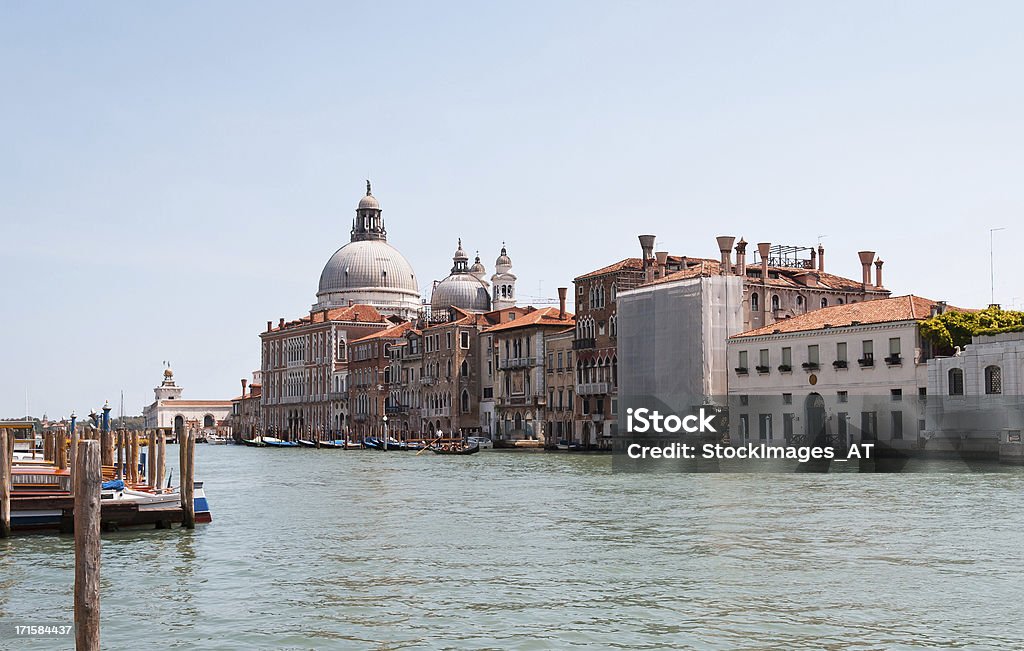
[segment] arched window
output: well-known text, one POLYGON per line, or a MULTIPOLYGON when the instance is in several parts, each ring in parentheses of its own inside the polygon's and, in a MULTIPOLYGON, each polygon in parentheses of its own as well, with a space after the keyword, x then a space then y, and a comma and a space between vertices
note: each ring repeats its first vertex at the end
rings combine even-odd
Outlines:
POLYGON ((824 308, 828 307, 828 299, 824 296, 821 300, 821 307, 824 308))
POLYGON ((963 370, 959 368, 954 368, 949 370, 948 375, 948 394, 952 396, 960 395, 964 395, 964 377, 963 370))
POLYGON ((759 311, 759 295, 756 293, 752 293, 750 297, 750 307, 751 311, 759 311))
POLYGON ((463 390, 461 397, 461 405, 460 405, 462 413, 467 413, 470 411, 469 396, 468 391, 463 390))
POLYGON ((985 368, 985 393, 989 395, 997 395, 1002 393, 1001 374, 1001 368, 995 365, 991 365, 985 368))
POLYGON ((780 297, 777 295, 772 295, 771 300, 771 308, 774 312, 780 310, 780 297))
POLYGON ((468 368, 468 361, 464 359, 461 365, 460 375, 463 377, 467 377, 469 375, 468 368))
POLYGON ((838 298, 837 300, 837 304, 839 305, 843 305, 845 302, 846 301, 842 298, 838 298))
POLYGON ((802 308, 804 304, 804 299, 802 295, 798 295, 796 301, 797 306, 802 308))
POLYGON ((215 426, 215 420, 213 415, 209 414, 204 416, 204 428, 211 428, 215 426))

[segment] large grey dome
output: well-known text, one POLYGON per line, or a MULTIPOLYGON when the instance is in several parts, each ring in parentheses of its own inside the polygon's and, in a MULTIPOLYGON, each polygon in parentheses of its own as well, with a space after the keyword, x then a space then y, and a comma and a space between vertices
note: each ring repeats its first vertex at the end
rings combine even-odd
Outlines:
POLYGON ((359 304, 372 305, 382 313, 412 319, 421 308, 418 286, 412 267, 401 253, 387 242, 387 235, 378 201, 372 196, 368 180, 366 195, 360 200, 352 226, 350 242, 336 251, 325 265, 320 278, 316 309, 324 309, 359 304))
POLYGON ((326 264, 321 275, 318 296, 341 291, 366 289, 407 291, 418 295, 418 286, 412 267, 400 252, 384 240, 362 240, 348 243, 336 251, 326 264))
POLYGON ((449 276, 440 282, 434 287, 431 297, 431 309, 433 313, 440 313, 451 307, 456 307, 471 311, 485 312, 491 310, 491 302, 486 283, 471 273, 456 273, 449 276))

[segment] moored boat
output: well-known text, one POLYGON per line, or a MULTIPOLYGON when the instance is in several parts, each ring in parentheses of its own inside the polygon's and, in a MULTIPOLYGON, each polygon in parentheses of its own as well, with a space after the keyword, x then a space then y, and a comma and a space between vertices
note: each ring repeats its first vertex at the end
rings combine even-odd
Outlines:
POLYGON ((470 446, 462 445, 443 445, 430 448, 435 454, 444 455, 467 455, 474 454, 480 451, 480 445, 476 443, 470 446))

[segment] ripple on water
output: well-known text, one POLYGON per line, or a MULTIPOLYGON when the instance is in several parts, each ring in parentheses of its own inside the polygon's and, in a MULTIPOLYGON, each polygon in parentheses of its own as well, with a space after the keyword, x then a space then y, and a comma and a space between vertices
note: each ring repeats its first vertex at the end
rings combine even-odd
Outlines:
MULTIPOLYGON (((103 638, 108 647, 215 649, 439 649, 664 648, 735 649, 1015 648, 1024 645, 1021 629, 1023 516, 1018 505, 1024 474, 899 476, 669 475, 644 476, 611 474, 609 457, 491 452, 460 459, 392 453, 200 447, 198 463, 216 520, 195 530, 121 532, 103 537, 103 638)), ((70 537, 38 536, 0 542, 0 620, 70 620, 72 571, 70 537)))

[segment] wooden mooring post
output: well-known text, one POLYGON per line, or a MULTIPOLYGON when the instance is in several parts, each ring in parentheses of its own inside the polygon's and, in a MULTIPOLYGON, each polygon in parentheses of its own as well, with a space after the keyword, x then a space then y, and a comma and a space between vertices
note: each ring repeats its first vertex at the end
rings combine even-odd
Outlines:
POLYGON ((147 440, 146 458, 147 462, 146 483, 151 487, 155 487, 156 467, 156 455, 155 457, 156 444, 154 436, 151 431, 144 430, 143 433, 147 440))
POLYGON ((132 467, 131 475, 135 485, 141 482, 140 466, 141 454, 140 438, 138 430, 132 430, 131 433, 132 467))
POLYGON ((179 470, 181 503, 183 511, 183 517, 182 526, 189 529, 195 529, 194 494, 194 468, 195 446, 195 433, 190 430, 182 434, 183 440, 179 440, 179 470))
POLYGON ((56 434, 56 461, 58 469, 63 470, 68 467, 67 440, 65 433, 59 430, 56 434))
POLYGON ((70 464, 69 468, 70 478, 70 486, 73 494, 75 482, 76 470, 77 446, 80 439, 79 431, 77 427, 72 427, 70 447, 70 464))
POLYGON ((11 531, 10 524, 10 501, 13 458, 7 437, 14 436, 5 428, 1 428, 0 433, 0 538, 5 538, 9 536, 11 531))
POLYGON ((165 433, 157 428, 155 435, 157 439, 157 468, 156 475, 157 487, 160 491, 164 488, 166 468, 166 440, 165 433))
POLYGON ((76 628, 76 651, 96 651, 100 650, 100 563, 101 557, 100 538, 101 514, 101 442, 89 440, 78 442, 77 458, 74 510, 75 567, 74 602, 74 620, 76 628))

